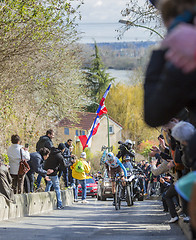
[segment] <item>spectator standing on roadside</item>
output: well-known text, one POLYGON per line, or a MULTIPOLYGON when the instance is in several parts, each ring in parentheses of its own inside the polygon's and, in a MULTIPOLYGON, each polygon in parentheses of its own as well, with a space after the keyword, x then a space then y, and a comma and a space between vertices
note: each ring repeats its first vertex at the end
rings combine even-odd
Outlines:
POLYGON ((86 160, 86 153, 84 152, 82 152, 79 160, 78 158, 75 163, 71 166, 72 172, 73 179, 74 177, 76 181, 75 184, 76 184, 74 196, 74 201, 77 202, 78 194, 78 186, 80 182, 82 189, 82 203, 88 203, 88 201, 86 201, 86 173, 87 175, 90 171, 91 170, 90 163, 87 163, 86 160))
POLYGON ((72 172, 70 167, 73 165, 73 159, 74 155, 72 153, 72 139, 68 139, 66 143, 65 144, 65 149, 63 153, 63 155, 66 167, 64 170, 60 170, 58 175, 59 179, 63 174, 63 178, 65 185, 66 188, 71 185, 73 185, 74 181, 72 176, 72 172))
POLYGON ((11 138, 12 145, 8 148, 8 155, 10 168, 10 172, 12 179, 12 187, 15 195, 17 192, 18 194, 23 193, 23 191, 24 179, 25 175, 18 175, 19 166, 21 159, 21 153, 22 155, 23 160, 28 160, 30 159, 30 155, 27 149, 23 148, 22 144, 21 146, 20 143, 20 137, 17 135, 12 135, 11 138))
POLYGON ((50 150, 53 146, 53 144, 52 140, 54 137, 54 131, 51 129, 50 129, 46 131, 46 135, 40 137, 40 138, 36 145, 36 151, 38 152, 40 149, 45 147, 46 148, 50 150))
MULTIPOLYGON (((46 148, 50 150, 53 146, 53 144, 52 140, 54 137, 54 133, 53 129, 50 129, 46 131, 46 135, 40 137, 36 145, 36 151, 38 152, 40 149, 45 147, 46 148)), ((36 182, 37 184, 37 190, 40 186, 40 185, 42 177, 41 175, 38 175, 36 182)))
POLYGON ((75 155, 72 153, 73 149, 73 144, 72 146, 73 142, 72 139, 68 139, 66 143, 65 142, 65 146, 66 146, 68 150, 67 149, 67 154, 65 150, 64 155, 64 156, 67 160, 68 166, 67 177, 68 183, 68 187, 73 186, 74 184, 74 180, 72 176, 72 172, 71 167, 73 164, 74 159, 75 155))
POLYGON ((65 161, 64 163, 63 153, 65 150, 65 144, 61 143, 60 143, 57 148, 52 147, 51 150, 49 157, 46 160, 44 166, 44 168, 47 172, 47 170, 52 169, 53 171, 52 173, 48 174, 48 176, 51 181, 48 181, 47 184, 45 191, 46 192, 50 191, 52 184, 56 193, 57 203, 57 208, 59 209, 63 209, 61 195, 59 180, 57 173, 59 169, 59 168, 63 170, 66 168, 65 161))
MULTIPOLYGON (((191 24, 181 23, 170 33, 168 35, 164 41, 163 40, 162 46, 168 48, 168 50, 166 54, 166 59, 172 62, 176 67, 181 68, 184 73, 190 73, 195 70, 196 70, 196 28, 195 26, 191 24)), ((189 213, 191 218, 192 228, 193 226, 196 232, 196 184, 196 183, 193 185, 191 198, 189 206, 189 213)), ((195 239, 196 237, 196 233, 195 234, 195 239)), ((194 17, 194 21, 195 23, 195 19, 194 17)))
POLYGON ((46 175, 52 173, 53 171, 52 169, 48 169, 47 171, 43 169, 43 161, 44 161, 49 157, 50 151, 50 150, 44 147, 39 150, 39 152, 35 152, 30 154, 30 160, 28 162, 30 169, 27 174, 29 178, 30 182, 30 192, 33 192, 34 190, 34 174, 37 173, 39 174, 47 180, 47 181, 50 180, 48 176, 46 175))

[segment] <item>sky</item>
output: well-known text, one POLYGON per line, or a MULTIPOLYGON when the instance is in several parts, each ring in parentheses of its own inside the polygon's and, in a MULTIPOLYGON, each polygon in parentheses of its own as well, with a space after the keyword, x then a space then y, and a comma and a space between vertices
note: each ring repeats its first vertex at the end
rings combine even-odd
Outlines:
MULTIPOLYGON (((84 4, 81 6, 80 11, 83 19, 79 23, 79 30, 84 33, 82 34, 83 38, 79 41, 85 43, 97 41, 95 42, 118 42, 117 38, 119 34, 115 31, 119 29, 123 26, 119 22, 120 19, 124 19, 121 14, 121 10, 125 9, 128 0, 84 0, 84 4)), ((142 29, 136 28, 132 28, 124 34, 123 38, 119 41, 135 41, 144 40, 142 41, 152 40, 152 38, 147 31, 142 29)), ((144 0, 138 0, 141 1, 146 1, 144 0)))
POLYGON ((104 22, 111 23, 118 22, 118 21, 121 17, 121 10, 126 6, 127 0, 84 0, 84 4, 82 6, 80 10, 82 11, 82 22, 85 23, 98 23, 104 22))

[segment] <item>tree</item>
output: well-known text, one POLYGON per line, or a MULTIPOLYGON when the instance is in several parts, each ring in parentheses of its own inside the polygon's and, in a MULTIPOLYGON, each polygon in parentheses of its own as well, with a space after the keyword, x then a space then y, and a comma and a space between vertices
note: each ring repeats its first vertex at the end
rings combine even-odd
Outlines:
POLYGON ((154 35, 153 34, 157 35, 162 39, 164 34, 163 25, 160 15, 158 10, 154 8, 152 4, 151 4, 145 0, 143 1, 133 0, 129 0, 125 7, 121 12, 122 16, 127 18, 125 19, 127 20, 120 20, 119 22, 124 24, 124 25, 119 31, 118 29, 119 34, 119 38, 121 38, 125 31, 129 30, 132 27, 137 27, 142 28, 148 31, 149 31, 150 35, 154 35))
POLYGON ((110 77, 109 73, 106 73, 106 69, 100 57, 98 48, 96 42, 95 44, 95 52, 91 67, 88 70, 86 74, 87 86, 88 95, 92 103, 87 107, 87 110, 91 112, 95 112, 97 108, 97 104, 94 103, 99 103, 105 91, 109 85, 114 79, 115 78, 110 77))
POLYGON ((27 1, 19 0, 9 0, 0 2, 0 70, 0 113, 1 141, 0 149, 3 153, 8 145, 12 134, 17 133, 26 141, 33 145, 40 132, 44 128, 53 126, 62 116, 71 116, 74 109, 80 108, 80 98, 83 94, 79 84, 83 79, 80 70, 81 61, 79 57, 80 50, 75 43, 78 37, 76 29, 77 25, 75 21, 78 15, 79 4, 74 9, 69 1, 52 0, 42 1, 31 0, 27 1))
POLYGON ((138 71, 137 74, 133 75, 134 80, 131 80, 136 84, 129 86, 122 84, 118 84, 112 87, 108 96, 107 95, 106 104, 108 110, 108 114, 123 126, 123 135, 124 139, 129 138, 134 141, 138 144, 144 140, 152 140, 157 138, 158 130, 148 127, 145 123, 143 119, 143 94, 142 77, 139 78, 138 71))

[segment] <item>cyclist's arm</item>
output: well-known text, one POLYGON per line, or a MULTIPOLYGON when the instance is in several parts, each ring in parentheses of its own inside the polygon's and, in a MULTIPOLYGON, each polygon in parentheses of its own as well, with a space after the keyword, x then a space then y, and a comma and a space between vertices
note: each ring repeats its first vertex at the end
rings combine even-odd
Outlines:
POLYGON ((120 161, 119 158, 117 161, 118 165, 122 168, 124 172, 124 176, 127 177, 127 170, 126 169, 120 161))
POLYGON ((111 174, 110 173, 110 169, 107 163, 105 163, 105 166, 107 170, 108 177, 112 177, 110 176, 111 174))

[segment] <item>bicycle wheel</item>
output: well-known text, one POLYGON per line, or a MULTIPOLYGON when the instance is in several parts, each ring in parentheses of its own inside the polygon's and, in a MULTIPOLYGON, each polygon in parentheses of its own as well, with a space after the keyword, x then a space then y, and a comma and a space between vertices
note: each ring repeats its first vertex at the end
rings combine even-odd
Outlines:
POLYGON ((128 206, 131 206, 131 200, 130 191, 130 187, 128 184, 126 187, 126 201, 128 206))
POLYGON ((116 183, 116 187, 115 200, 115 209, 118 210, 120 209, 121 203, 121 188, 119 184, 120 183, 116 183))
POLYGON ((130 184, 129 183, 126 187, 127 192, 126 195, 126 201, 128 206, 132 206, 133 204, 133 198, 130 184))
POLYGON ((130 191, 131 201, 131 205, 135 204, 134 203, 134 184, 133 180, 130 184, 130 191))

